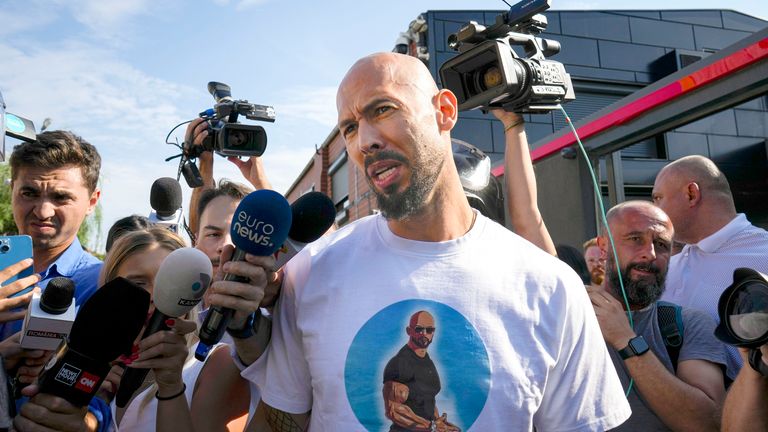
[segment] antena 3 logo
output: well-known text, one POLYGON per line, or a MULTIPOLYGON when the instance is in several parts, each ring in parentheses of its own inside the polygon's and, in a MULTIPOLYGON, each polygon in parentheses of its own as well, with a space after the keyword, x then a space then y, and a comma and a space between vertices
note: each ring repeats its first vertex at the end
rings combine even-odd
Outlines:
POLYGON ((253 243, 269 247, 273 246, 270 236, 274 231, 274 227, 273 225, 259 220, 249 215, 244 211, 240 211, 237 215, 237 220, 233 226, 233 232, 242 238, 244 238, 253 243))

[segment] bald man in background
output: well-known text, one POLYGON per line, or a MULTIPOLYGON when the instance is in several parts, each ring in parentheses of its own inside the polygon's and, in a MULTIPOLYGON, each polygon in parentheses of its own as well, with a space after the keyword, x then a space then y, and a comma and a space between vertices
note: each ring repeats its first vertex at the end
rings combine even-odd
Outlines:
MULTIPOLYGON (((686 244, 680 253, 671 258, 667 280, 667 288, 661 299, 687 307, 703 310, 719 322, 717 307, 720 296, 727 286, 731 284, 734 270, 739 267, 749 267, 764 273, 768 272, 768 232, 751 224, 744 214, 737 213, 728 181, 725 176, 711 160, 702 156, 695 155, 682 158, 664 167, 656 177, 652 195, 654 203, 670 216, 675 230, 675 240, 686 244)), ((742 364, 741 358, 736 348, 728 347, 727 374, 730 379, 734 379, 742 364)))

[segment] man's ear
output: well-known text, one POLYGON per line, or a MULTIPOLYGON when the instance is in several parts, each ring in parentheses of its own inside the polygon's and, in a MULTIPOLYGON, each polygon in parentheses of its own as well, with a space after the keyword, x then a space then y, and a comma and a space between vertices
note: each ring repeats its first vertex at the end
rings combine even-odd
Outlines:
POLYGON ((607 250, 609 246, 609 242, 608 241, 607 236, 598 236, 596 239, 598 247, 599 247, 601 255, 599 256, 603 259, 607 259, 608 253, 607 255, 607 250))
POLYGON ((436 118, 438 127, 442 131, 450 131, 456 124, 458 116, 458 102, 456 96, 450 90, 444 89, 439 91, 435 98, 436 118))
POLYGON ((698 204, 701 200, 701 191, 699 185, 695 182, 691 182, 686 185, 685 192, 689 207, 693 207, 698 204))
POLYGON ((97 204, 100 197, 100 190, 101 189, 97 188, 91 193, 91 195, 89 199, 89 207, 86 213, 86 215, 91 214, 95 208, 97 204))

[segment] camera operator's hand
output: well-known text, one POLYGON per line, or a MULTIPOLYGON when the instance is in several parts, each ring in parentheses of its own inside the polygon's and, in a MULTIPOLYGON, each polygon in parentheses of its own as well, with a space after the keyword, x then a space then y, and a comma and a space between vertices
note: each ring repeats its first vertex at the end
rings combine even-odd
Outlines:
POLYGON ((522 115, 512 112, 505 111, 504 109, 492 109, 491 112, 495 117, 501 121, 505 131, 514 129, 519 128, 524 131, 524 124, 522 115))
MULTIPOLYGON (((185 135, 185 143, 189 144, 193 147, 202 147, 204 141, 210 134, 209 126, 206 120, 202 118, 197 118, 188 124, 185 135)), ((214 186, 213 173, 213 153, 209 151, 205 151, 198 156, 199 162, 199 170, 204 184, 203 188, 209 188, 214 186)))
MULTIPOLYGON (((24 318, 26 310, 15 311, 11 311, 12 309, 27 305, 32 299, 33 291, 20 296, 10 298, 8 297, 38 282, 41 278, 37 273, 32 275, 19 279, 0 288, 0 323, 5 322, 12 321, 24 318)), ((33 259, 25 259, 4 269, 0 270, 0 283, 4 282, 33 264, 33 259)))
POLYGON ((254 188, 255 190, 268 189, 273 189, 266 175, 261 158, 254 156, 249 157, 248 160, 244 161, 237 157, 230 156, 226 159, 237 166, 242 174, 254 188))

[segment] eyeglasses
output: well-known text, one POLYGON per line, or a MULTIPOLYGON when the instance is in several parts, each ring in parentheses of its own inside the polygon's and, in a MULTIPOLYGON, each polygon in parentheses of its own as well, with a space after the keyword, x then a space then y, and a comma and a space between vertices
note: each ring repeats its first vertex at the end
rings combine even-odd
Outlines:
POLYGON ((427 327, 417 326, 412 329, 416 332, 420 334, 423 333, 429 334, 433 334, 435 330, 435 327, 427 327))

